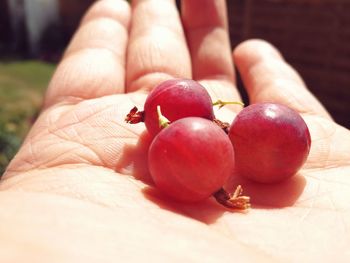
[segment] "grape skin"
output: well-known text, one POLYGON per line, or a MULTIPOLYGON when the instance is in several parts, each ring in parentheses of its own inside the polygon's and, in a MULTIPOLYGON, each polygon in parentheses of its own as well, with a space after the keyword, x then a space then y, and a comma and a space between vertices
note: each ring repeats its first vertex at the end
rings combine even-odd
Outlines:
POLYGON ((235 169, 239 175, 261 183, 272 183, 284 180, 296 174, 306 160, 310 150, 311 142, 310 134, 307 125, 298 113, 291 109, 281 104, 265 103, 253 104, 243 109, 236 117, 229 130, 229 135, 235 151, 235 169))
POLYGON ((154 139, 149 150, 149 169, 152 177, 157 187, 163 192, 169 196, 179 201, 190 202, 200 201, 207 198, 220 189, 225 183, 233 171, 234 163, 234 153, 232 145, 228 137, 224 131, 211 121, 202 118, 194 117, 188 117, 176 121, 159 133, 154 139))
POLYGON ((163 82, 154 89, 152 91, 147 98, 144 107, 144 122, 149 133, 154 136, 161 130, 158 123, 157 106, 161 107, 163 115, 171 122, 186 117, 200 117, 212 120, 214 119, 214 115, 211 98, 205 88, 195 81, 188 79, 172 79, 163 82))

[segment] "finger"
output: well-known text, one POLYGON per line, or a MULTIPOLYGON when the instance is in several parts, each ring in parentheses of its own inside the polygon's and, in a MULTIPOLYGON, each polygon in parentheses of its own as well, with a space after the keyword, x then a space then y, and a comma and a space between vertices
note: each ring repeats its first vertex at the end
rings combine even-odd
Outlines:
POLYGON ((164 0, 160 1, 144 0, 135 0, 132 7, 133 13, 127 59, 127 91, 133 91, 143 89, 149 90, 162 81, 174 77, 178 77, 191 78, 191 66, 189 53, 183 31, 176 5, 174 0, 164 0))
POLYGON ((282 57, 280 53, 270 44, 261 40, 249 40, 239 45, 234 52, 234 60, 238 68, 245 86, 249 95, 250 103, 265 102, 269 102, 282 103, 302 113, 314 114, 326 117, 331 118, 329 114, 316 98, 312 95, 299 75, 282 57))
POLYGON ((226 2, 223 0, 205 0, 203 1, 191 0, 182 1, 182 16, 192 60, 192 66, 193 78, 200 81, 209 88, 210 91, 216 95, 216 97, 229 96, 228 93, 231 94, 229 99, 235 100, 239 100, 239 96, 235 86, 234 68, 231 54, 231 50, 228 29, 226 2))
POLYGON ((92 6, 83 19, 81 24, 66 51, 63 58, 56 71, 50 84, 46 99, 46 106, 59 102, 73 102, 77 100, 94 98, 112 94, 124 91, 125 81, 125 58, 128 35, 127 30, 130 18, 130 9, 126 1, 118 0, 102 0, 97 2, 92 6))

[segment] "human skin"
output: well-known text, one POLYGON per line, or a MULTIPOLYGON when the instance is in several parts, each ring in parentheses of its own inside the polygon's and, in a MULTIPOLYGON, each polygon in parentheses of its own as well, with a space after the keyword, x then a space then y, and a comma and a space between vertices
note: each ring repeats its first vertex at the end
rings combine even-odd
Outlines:
MULTIPOLYGON (((0 262, 165 262, 232 262, 345 262, 350 260, 349 248, 350 244, 350 131, 334 122, 325 109, 308 90, 300 77, 273 46, 261 40, 250 40, 241 44, 231 53, 227 28, 225 1, 182 1, 182 25, 173 0, 158 1, 144 0, 133 1, 131 8, 126 2, 117 0, 103 0, 94 4, 84 17, 49 85, 42 111, 19 151, 3 176, 0 185, 0 262), (240 72, 251 103, 270 101, 284 104, 300 112, 310 129, 312 145, 308 160, 298 174, 291 179, 275 185, 261 185, 245 181, 234 174, 226 188, 233 188, 240 182, 247 195, 251 196, 252 207, 246 214, 229 211, 209 199, 197 204, 183 204, 167 199, 154 188, 147 170, 147 151, 150 141, 143 124, 131 125, 124 122, 125 114, 135 105, 141 108, 150 89, 162 81, 174 77, 193 78, 205 86, 214 100, 219 99, 239 101, 240 97, 236 88, 233 61, 240 72)), ((224 120, 232 120, 241 107, 233 106, 217 110, 217 118, 224 120)))

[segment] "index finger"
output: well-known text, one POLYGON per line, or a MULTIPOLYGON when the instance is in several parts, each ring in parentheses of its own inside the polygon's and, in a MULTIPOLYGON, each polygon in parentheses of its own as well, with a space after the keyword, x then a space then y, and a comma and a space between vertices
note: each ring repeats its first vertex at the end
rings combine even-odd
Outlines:
POLYGON ((95 3, 88 11, 83 19, 81 24, 70 43, 52 79, 47 92, 45 102, 46 107, 60 102, 71 103, 82 100, 95 98, 122 92, 124 92, 125 80, 125 56, 128 37, 128 29, 130 18, 130 9, 128 3, 122 0, 102 0, 95 3))

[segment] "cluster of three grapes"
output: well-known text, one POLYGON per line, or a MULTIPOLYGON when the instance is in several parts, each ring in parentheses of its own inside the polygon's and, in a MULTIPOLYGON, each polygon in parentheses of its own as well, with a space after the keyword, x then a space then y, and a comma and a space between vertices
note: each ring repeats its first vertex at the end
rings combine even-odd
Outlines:
POLYGON ((144 122, 149 133, 154 137, 149 149, 148 160, 150 173, 157 188, 175 200, 186 202, 195 202, 204 200, 212 196, 221 204, 227 207, 240 210, 245 210, 250 207, 249 197, 242 195, 242 189, 239 185, 232 194, 223 189, 233 172, 260 183, 274 183, 289 178, 297 172, 306 160, 310 149, 311 140, 307 125, 297 112, 281 104, 265 103, 253 104, 242 109, 231 125, 223 123, 215 118, 213 110, 213 103, 206 89, 194 80, 184 79, 173 79, 164 82, 157 86, 147 97, 143 111, 138 111, 136 107, 132 109, 125 119, 129 123, 144 122))

